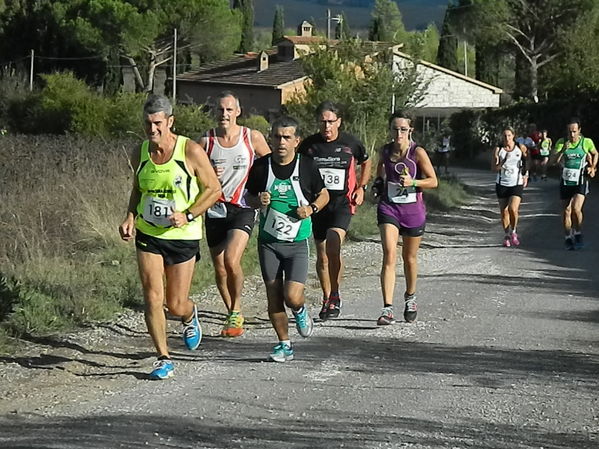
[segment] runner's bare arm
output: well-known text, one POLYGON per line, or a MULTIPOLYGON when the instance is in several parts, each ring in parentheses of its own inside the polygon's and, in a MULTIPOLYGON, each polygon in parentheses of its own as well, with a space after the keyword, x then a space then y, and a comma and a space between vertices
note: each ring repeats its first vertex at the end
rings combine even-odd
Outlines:
POLYGON ((438 182, 434 168, 426 150, 421 147, 416 147, 416 161, 422 177, 421 179, 411 179, 410 183, 412 186, 424 189, 430 189, 437 188, 438 182))
POLYGON ((370 178, 370 175, 372 163, 370 159, 368 159, 361 164, 360 165, 360 175, 359 180, 354 191, 352 195, 352 199, 358 207, 363 203, 365 190, 364 190, 363 186, 366 186, 370 178))
POLYGON ((267 154, 271 153, 270 147, 268 145, 264 136, 260 131, 256 130, 251 130, 251 136, 252 144, 256 153, 259 158, 267 154))
POLYGON ((217 201, 221 194, 221 188, 220 183, 215 173, 206 153, 201 146, 201 145, 189 139, 186 146, 186 161, 193 173, 197 178, 202 187, 202 192, 198 197, 194 204, 188 210, 196 217, 201 215, 217 201))
MULTIPOLYGON (((322 210, 328 203, 330 198, 328 190, 324 188, 316 195, 316 199, 311 203, 316 207, 316 211, 322 210)), ((317 212, 314 211, 311 205, 307 205, 305 206, 301 206, 296 209, 296 212, 301 219, 304 219, 308 217, 317 212)))
POLYGON ((135 176, 135 171, 139 165, 141 146, 137 146, 133 151, 130 163, 133 170, 133 176, 132 187, 128 205, 127 214, 126 218, 119 227, 119 234, 124 241, 128 241, 132 239, 134 235, 136 210, 141 198, 141 193, 140 193, 137 181, 137 176, 135 176))
POLYGON ((499 147, 495 147, 491 163, 491 170, 494 171, 500 171, 502 165, 504 161, 500 161, 499 158, 499 151, 500 151, 499 147))

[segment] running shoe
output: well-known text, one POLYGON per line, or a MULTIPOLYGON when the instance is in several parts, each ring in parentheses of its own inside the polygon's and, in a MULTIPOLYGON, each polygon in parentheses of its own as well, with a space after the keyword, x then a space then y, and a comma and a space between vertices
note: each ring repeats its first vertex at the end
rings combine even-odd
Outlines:
POLYGON ((154 370, 150 373, 149 377, 154 380, 163 380, 174 376, 174 365, 171 359, 162 359, 154 362, 153 364, 154 370))
POLYGON ((244 322, 244 318, 240 312, 230 312, 225 323, 223 328, 221 332, 221 336, 228 337, 238 337, 244 334, 244 330, 243 326, 244 322))
POLYGON ((393 308, 392 306, 388 306, 383 308, 380 316, 377 321, 377 325, 389 325, 395 323, 395 320, 393 314, 393 308))
POLYGON ((547 181, 547 175, 542 175, 541 178, 541 180, 546 181, 547 181))
POLYGON ((338 292, 330 294, 329 301, 329 307, 327 313, 327 319, 336 318, 340 317, 342 302, 338 292))
POLYGON ((295 319, 296 328, 300 336, 306 338, 310 337, 313 331, 313 321, 308 312, 307 307, 303 306, 300 312, 292 311, 295 319))
POLYGON ((415 321, 417 314, 416 294, 406 295, 405 298, 404 317, 405 321, 409 323, 415 321))
POLYGON ((565 246, 566 250, 573 250, 575 249, 573 237, 567 237, 565 240, 565 246))
POLYGON ((272 352, 269 356, 270 360, 277 362, 284 362, 293 360, 294 356, 294 352, 291 346, 283 343, 280 343, 274 347, 272 352))
POLYGON ((583 236, 581 233, 577 233, 579 234, 574 234, 574 249, 579 250, 583 248, 584 247, 583 236))
POLYGON ((514 246, 519 246, 520 244, 520 242, 518 236, 516 232, 513 232, 510 237, 511 243, 514 246))
POLYGON ((327 298, 323 298, 322 308, 321 309, 319 313, 319 318, 324 321, 325 320, 327 319, 327 314, 329 307, 329 299, 327 298))
POLYGON ((511 247, 511 241, 509 236, 505 236, 503 242, 503 246, 506 247, 511 247))
POLYGON ((202 330, 198 318, 197 308, 194 304, 193 310, 192 317, 190 321, 184 324, 183 334, 182 334, 184 342, 186 346, 189 350, 194 350, 198 348, 201 342, 202 336, 202 330))

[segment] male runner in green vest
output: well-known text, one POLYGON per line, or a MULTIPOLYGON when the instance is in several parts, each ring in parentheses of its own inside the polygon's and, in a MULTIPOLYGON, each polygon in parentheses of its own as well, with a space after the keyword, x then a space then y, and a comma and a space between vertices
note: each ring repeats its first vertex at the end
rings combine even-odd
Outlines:
POLYGON ((560 191, 563 209, 563 223, 565 234, 565 245, 568 250, 582 249, 583 245, 582 225, 583 221, 583 208, 585 197, 589 192, 587 175, 594 178, 598 159, 598 153, 592 140, 582 136, 579 118, 572 118, 568 123, 568 137, 558 139, 555 148, 555 155, 556 163, 561 164, 560 191))
POLYGON ((283 116, 272 124, 270 139, 272 153, 257 160, 251 170, 247 184, 247 199, 249 204, 260 209, 258 249, 262 274, 266 287, 269 316, 279 341, 270 355, 271 361, 282 362, 292 360, 294 356, 288 333, 288 321, 285 305, 292 309, 298 332, 304 338, 311 336, 313 323, 305 305, 304 288, 307 277, 309 253, 308 239, 312 232, 311 216, 319 211, 328 203, 329 195, 315 162, 309 157, 297 155, 296 150, 300 140, 297 120, 283 116))

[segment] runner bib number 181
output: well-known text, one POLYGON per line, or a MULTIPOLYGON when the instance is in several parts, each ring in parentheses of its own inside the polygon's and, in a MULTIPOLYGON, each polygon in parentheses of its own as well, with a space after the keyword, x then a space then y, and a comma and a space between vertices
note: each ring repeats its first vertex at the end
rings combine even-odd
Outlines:
POLYGON ((175 201, 167 199, 159 198, 148 196, 145 201, 143 217, 146 221, 155 225, 165 227, 171 226, 171 222, 169 221, 168 217, 172 215, 175 209, 175 201))

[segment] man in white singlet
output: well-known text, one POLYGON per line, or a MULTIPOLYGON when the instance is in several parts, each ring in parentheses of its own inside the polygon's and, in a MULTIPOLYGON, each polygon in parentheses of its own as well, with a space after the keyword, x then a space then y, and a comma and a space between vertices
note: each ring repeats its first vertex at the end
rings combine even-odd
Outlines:
POLYGON ((241 313, 241 293, 243 286, 244 277, 241 265, 241 259, 253 229, 255 218, 255 212, 245 204, 244 196, 247 179, 255 158, 270 153, 270 148, 261 132, 238 125, 237 120, 241 113, 239 100, 235 94, 226 90, 217 96, 214 111, 218 126, 199 139, 199 143, 207 153, 221 184, 222 194, 218 202, 206 212, 206 236, 215 270, 215 280, 228 312, 227 319, 220 335, 228 337, 236 337, 243 334, 243 317, 241 313))

